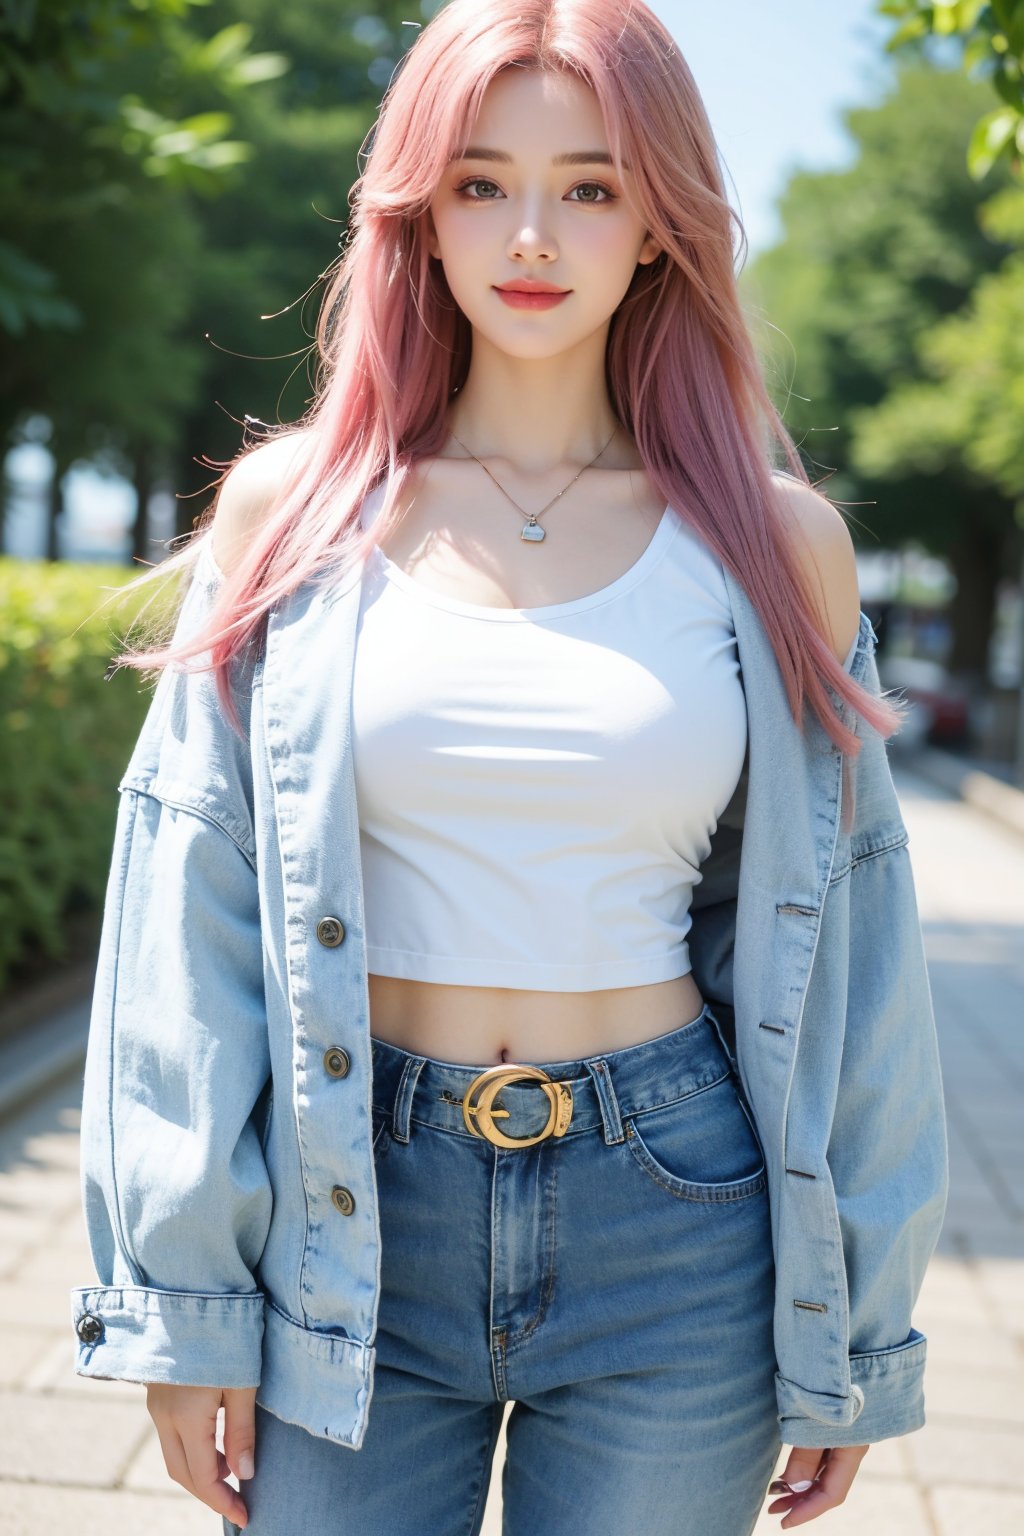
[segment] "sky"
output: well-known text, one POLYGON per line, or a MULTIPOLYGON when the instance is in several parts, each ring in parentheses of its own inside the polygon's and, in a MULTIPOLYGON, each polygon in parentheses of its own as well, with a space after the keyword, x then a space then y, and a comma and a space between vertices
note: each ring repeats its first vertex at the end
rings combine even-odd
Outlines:
MULTIPOLYGON (((893 60, 883 51, 893 23, 875 15, 872 0, 675 0, 647 0, 675 39, 700 89, 720 151, 729 199, 743 221, 748 243, 747 262, 781 235, 773 204, 794 168, 841 168, 853 159, 852 145, 840 120, 843 106, 873 103, 883 97, 894 72, 893 60)), ((76 471, 68 478, 69 513, 62 542, 64 558, 120 558, 127 550, 134 495, 125 482, 100 479, 90 472, 76 471)), ((27 446, 7 456, 7 472, 25 488, 8 514, 7 552, 26 558, 40 558, 46 547, 39 493, 49 473, 49 455, 27 446)), ((151 510, 152 538, 165 539, 172 535, 173 502, 161 496, 151 510)))
POLYGON ((895 28, 892 20, 876 16, 874 0, 733 0, 715 5, 712 0, 647 0, 679 46, 702 95, 724 164, 728 197, 744 223, 749 245, 748 259, 780 237, 773 204, 793 168, 841 168, 852 161, 851 142, 841 122, 841 108, 881 100, 894 74, 894 57, 884 53, 884 44, 895 28))

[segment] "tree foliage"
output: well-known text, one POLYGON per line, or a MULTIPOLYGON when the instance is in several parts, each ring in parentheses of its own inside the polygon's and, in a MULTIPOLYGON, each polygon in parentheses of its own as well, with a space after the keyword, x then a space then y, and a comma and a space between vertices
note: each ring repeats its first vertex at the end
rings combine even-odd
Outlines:
POLYGON ((967 141, 967 165, 975 181, 991 183, 993 168, 1005 163, 1016 184, 994 192, 978 210, 979 225, 992 240, 1017 248, 998 269, 982 278, 961 310, 923 337, 918 350, 922 377, 898 385, 876 411, 859 419, 857 461, 866 472, 891 476, 901 464, 934 470, 954 461, 1016 503, 1017 521, 1024 528, 1024 367, 1024 203, 1024 0, 960 0, 956 3, 925 5, 919 0, 887 0, 878 9, 901 22, 889 45, 890 50, 929 36, 960 38, 963 69, 995 90, 1001 104, 978 118, 967 141))
POLYGON ((187 16, 207 0, 86 0, 86 4, 44 0, 40 3, 7 4, 0 13, 0 126, 6 151, 0 169, 0 212, 7 235, 0 246, 0 324, 13 336, 23 336, 30 327, 71 329, 83 325, 85 316, 72 288, 76 263, 62 259, 61 231, 78 230, 89 219, 102 219, 144 189, 147 180, 163 183, 165 188, 215 193, 225 173, 248 157, 248 145, 227 137, 232 120, 223 103, 242 87, 270 77, 286 65, 282 58, 246 55, 244 28, 203 41, 188 32, 187 16), (175 109, 185 86, 199 82, 220 107, 185 115, 175 109))
POLYGON ((987 80, 1002 104, 979 117, 967 143, 967 160, 972 175, 981 180, 1000 157, 1008 161, 1015 175, 1020 176, 1024 144, 1024 0, 879 0, 877 12, 896 21, 896 27, 886 46, 889 51, 921 44, 930 38, 962 40, 962 65, 974 78, 987 80))
POLYGON ((911 539, 949 560, 957 577, 955 666, 982 672, 993 620, 996 582, 1015 546, 1016 530, 1007 485, 988 474, 952 430, 968 418, 964 402, 946 402, 930 415, 919 392, 935 385, 935 337, 962 323, 982 282, 997 282, 1015 247, 1010 228, 994 214, 993 192, 1016 196, 1011 169, 1004 161, 993 165, 984 189, 968 171, 963 148, 989 97, 989 86, 916 57, 901 60, 891 93, 876 105, 846 111, 843 118, 857 148, 853 165, 841 171, 797 173, 780 200, 784 239, 757 259, 745 277, 754 311, 769 322, 764 347, 777 401, 805 456, 812 478, 827 479, 829 493, 850 503, 853 534, 893 548, 911 539))
MULTIPOLYGON (((99 460, 135 479, 141 502, 161 478, 184 497, 211 479, 196 460, 231 458, 239 447, 243 416, 289 420, 301 411, 310 389, 311 309, 346 222, 357 153, 400 55, 416 36, 397 0, 376 7, 372 17, 351 0, 295 0, 287 7, 264 0, 57 0, 25 1, 0 9, 0 123, 6 150, 0 176, 0 321, 8 339, 0 362, 0 435, 9 446, 34 418, 48 418, 58 474, 78 459, 99 460)), ((134 552, 153 558, 139 526, 134 552)), ((183 501, 179 527, 188 528, 194 511, 183 501)))

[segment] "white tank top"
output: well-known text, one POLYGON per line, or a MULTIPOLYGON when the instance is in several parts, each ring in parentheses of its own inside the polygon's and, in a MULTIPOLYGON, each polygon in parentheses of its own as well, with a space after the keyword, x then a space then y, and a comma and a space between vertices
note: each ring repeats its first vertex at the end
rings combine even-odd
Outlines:
MULTIPOLYGON (((645 551, 626 573, 598 591, 574 600, 522 610, 469 604, 430 588, 373 549, 363 569, 353 684, 352 717, 369 973, 431 982, 557 991, 584 991, 657 983, 689 972, 690 899, 719 817, 737 786, 747 750, 747 718, 727 588, 718 557, 669 507, 645 551)), ((384 496, 381 485, 363 503, 364 526, 370 523, 384 496)))

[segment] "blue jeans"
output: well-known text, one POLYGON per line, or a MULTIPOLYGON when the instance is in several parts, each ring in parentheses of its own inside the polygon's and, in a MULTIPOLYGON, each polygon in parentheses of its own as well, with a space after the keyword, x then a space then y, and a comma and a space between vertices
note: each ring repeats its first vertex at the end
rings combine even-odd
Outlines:
MULTIPOLYGON (((774 1380, 774 1264, 763 1154, 720 1024, 707 1005, 697 1019, 653 1040, 579 1061, 540 1063, 553 1080, 570 1080, 574 1108, 565 1134, 515 1148, 495 1145, 467 1130, 461 1106, 465 1091, 483 1068, 433 1060, 373 1039, 375 1162, 382 1227, 382 1270, 373 1389, 364 1444, 355 1452, 256 1408, 255 1478, 241 1484, 252 1536, 476 1536, 480 1529, 505 1403, 512 1400, 503 1473, 503 1536, 750 1536, 780 1452, 774 1380)), ((493 1124, 508 1137, 533 1136, 549 1122, 549 1099, 537 1082, 523 1080, 500 1089, 493 1124)))

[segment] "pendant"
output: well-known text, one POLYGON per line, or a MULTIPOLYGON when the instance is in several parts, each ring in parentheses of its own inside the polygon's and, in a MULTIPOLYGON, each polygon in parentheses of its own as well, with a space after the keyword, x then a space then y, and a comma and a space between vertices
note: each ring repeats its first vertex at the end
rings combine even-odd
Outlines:
POLYGON ((542 541, 545 537, 545 531, 533 517, 523 527, 521 533, 521 539, 524 541, 542 541))

